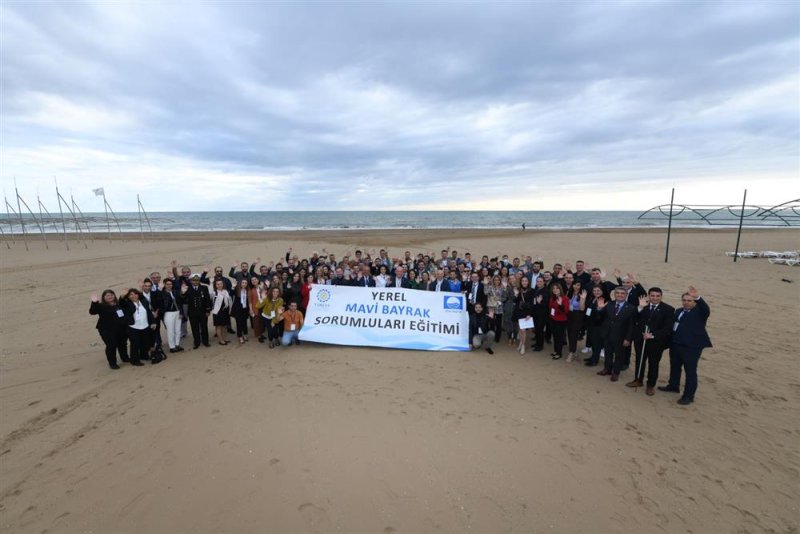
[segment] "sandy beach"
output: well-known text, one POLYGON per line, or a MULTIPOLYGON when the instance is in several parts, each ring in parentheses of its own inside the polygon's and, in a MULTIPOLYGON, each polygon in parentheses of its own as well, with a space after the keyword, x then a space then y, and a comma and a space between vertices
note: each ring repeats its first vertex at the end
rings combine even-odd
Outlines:
MULTIPOLYGON (((402 231, 162 234, 146 242, 96 239, 87 244, 32 241, 28 253, 20 241, 0 254, 0 528, 7 533, 83 532, 156 533, 207 532, 503 532, 672 533, 797 532, 800 521, 800 368, 799 363, 800 269, 751 258, 734 263, 724 253, 735 246, 735 231, 674 231, 669 264, 664 263, 665 231, 402 231), (302 257, 325 248, 341 256, 347 249, 388 247, 390 255, 438 251, 447 246, 475 255, 503 253, 541 256, 547 264, 584 259, 588 265, 636 273, 645 286, 662 286, 665 301, 676 307, 689 283, 697 287, 712 309, 708 329, 715 348, 705 350, 699 366, 700 385, 694 405, 681 407, 674 396, 660 392, 651 397, 623 386, 633 371, 614 384, 580 364, 551 360, 544 352, 520 356, 502 342, 494 354, 419 352, 309 344, 272 350, 252 340, 244 345, 186 350, 160 365, 109 371, 89 307, 89 295, 109 287, 118 292, 153 270, 165 272, 171 259, 197 267, 255 260, 279 260, 289 245, 302 257)), ((800 247, 798 230, 745 230, 740 250, 786 250, 800 247)), ((660 385, 668 376, 667 353, 661 363, 660 385)))

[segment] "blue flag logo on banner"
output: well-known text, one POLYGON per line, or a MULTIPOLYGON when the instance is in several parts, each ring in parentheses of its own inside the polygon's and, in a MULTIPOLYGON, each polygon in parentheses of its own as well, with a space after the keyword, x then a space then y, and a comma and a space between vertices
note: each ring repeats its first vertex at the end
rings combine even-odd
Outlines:
POLYGON ((453 310, 463 310, 464 308, 463 296, 444 296, 444 300, 443 305, 444 309, 453 310))

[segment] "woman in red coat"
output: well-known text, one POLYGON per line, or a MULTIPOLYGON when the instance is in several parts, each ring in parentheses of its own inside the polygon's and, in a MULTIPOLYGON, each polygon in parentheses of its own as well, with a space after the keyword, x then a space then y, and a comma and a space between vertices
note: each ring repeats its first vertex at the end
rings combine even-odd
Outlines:
POLYGON ((306 276, 306 281, 301 287, 301 297, 302 301, 301 306, 301 310, 304 316, 305 316, 308 305, 310 294, 311 286, 314 282, 314 274, 310 274, 306 276))

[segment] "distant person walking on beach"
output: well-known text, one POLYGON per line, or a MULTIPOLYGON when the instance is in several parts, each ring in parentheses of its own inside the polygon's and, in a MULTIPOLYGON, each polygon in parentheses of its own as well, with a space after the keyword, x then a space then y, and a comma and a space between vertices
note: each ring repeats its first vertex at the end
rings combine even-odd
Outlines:
POLYGON ((522 230, 525 231, 526 229, 526 223, 523 222, 522 225, 522 230))

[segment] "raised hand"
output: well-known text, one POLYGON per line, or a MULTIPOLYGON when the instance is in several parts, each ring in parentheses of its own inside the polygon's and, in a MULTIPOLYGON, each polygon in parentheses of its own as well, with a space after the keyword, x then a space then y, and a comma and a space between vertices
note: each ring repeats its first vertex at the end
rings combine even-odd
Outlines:
POLYGON ((141 291, 143 287, 143 281, 141 278, 137 280, 137 288, 141 291))
POLYGON ((641 307, 643 308, 648 305, 649 301, 648 302, 648 297, 644 295, 643 295, 639 297, 639 307, 641 307))
POLYGON ((627 273, 627 276, 630 281, 634 284, 638 283, 638 281, 635 276, 631 273, 627 273))
POLYGON ((541 304, 543 300, 543 296, 542 295, 538 295, 536 298, 536 302, 540 304, 541 304))
POLYGON ((206 273, 207 273, 211 272, 212 268, 210 265, 205 267, 203 272, 206 273))
POLYGON ((238 263, 233 263, 232 265, 231 263, 231 268, 234 269, 237 267, 238 263))
POLYGON ((692 299, 697 300, 699 296, 698 290, 695 287, 690 285, 687 292, 692 299))
POLYGON ((99 299, 97 294, 96 293, 92 293, 90 296, 91 303, 92 302, 99 302, 99 299))
POLYGON ((174 268, 177 267, 177 262, 174 258, 170 263, 170 266, 174 268))
POLYGON ((588 293, 585 289, 580 292, 580 299, 581 301, 585 301, 587 297, 588 293))
POLYGON ((187 293, 188 289, 188 286, 185 284, 181 284, 181 294, 183 294, 187 293))
POLYGON ((564 269, 567 271, 572 271, 572 265, 570 262, 566 262, 564 266, 564 269))
POLYGON ((257 257, 256 259, 256 263, 259 264, 261 263, 261 257, 257 257))
POLYGON ((616 277, 620 277, 621 273, 621 270, 618 268, 614 268, 613 273, 614 276, 616 277))
POLYGON ((597 307, 597 309, 603 309, 606 305, 607 304, 604 297, 601 296, 596 299, 597 307))
POLYGON ((277 311, 278 316, 283 314, 285 310, 283 306, 280 306, 277 311))

